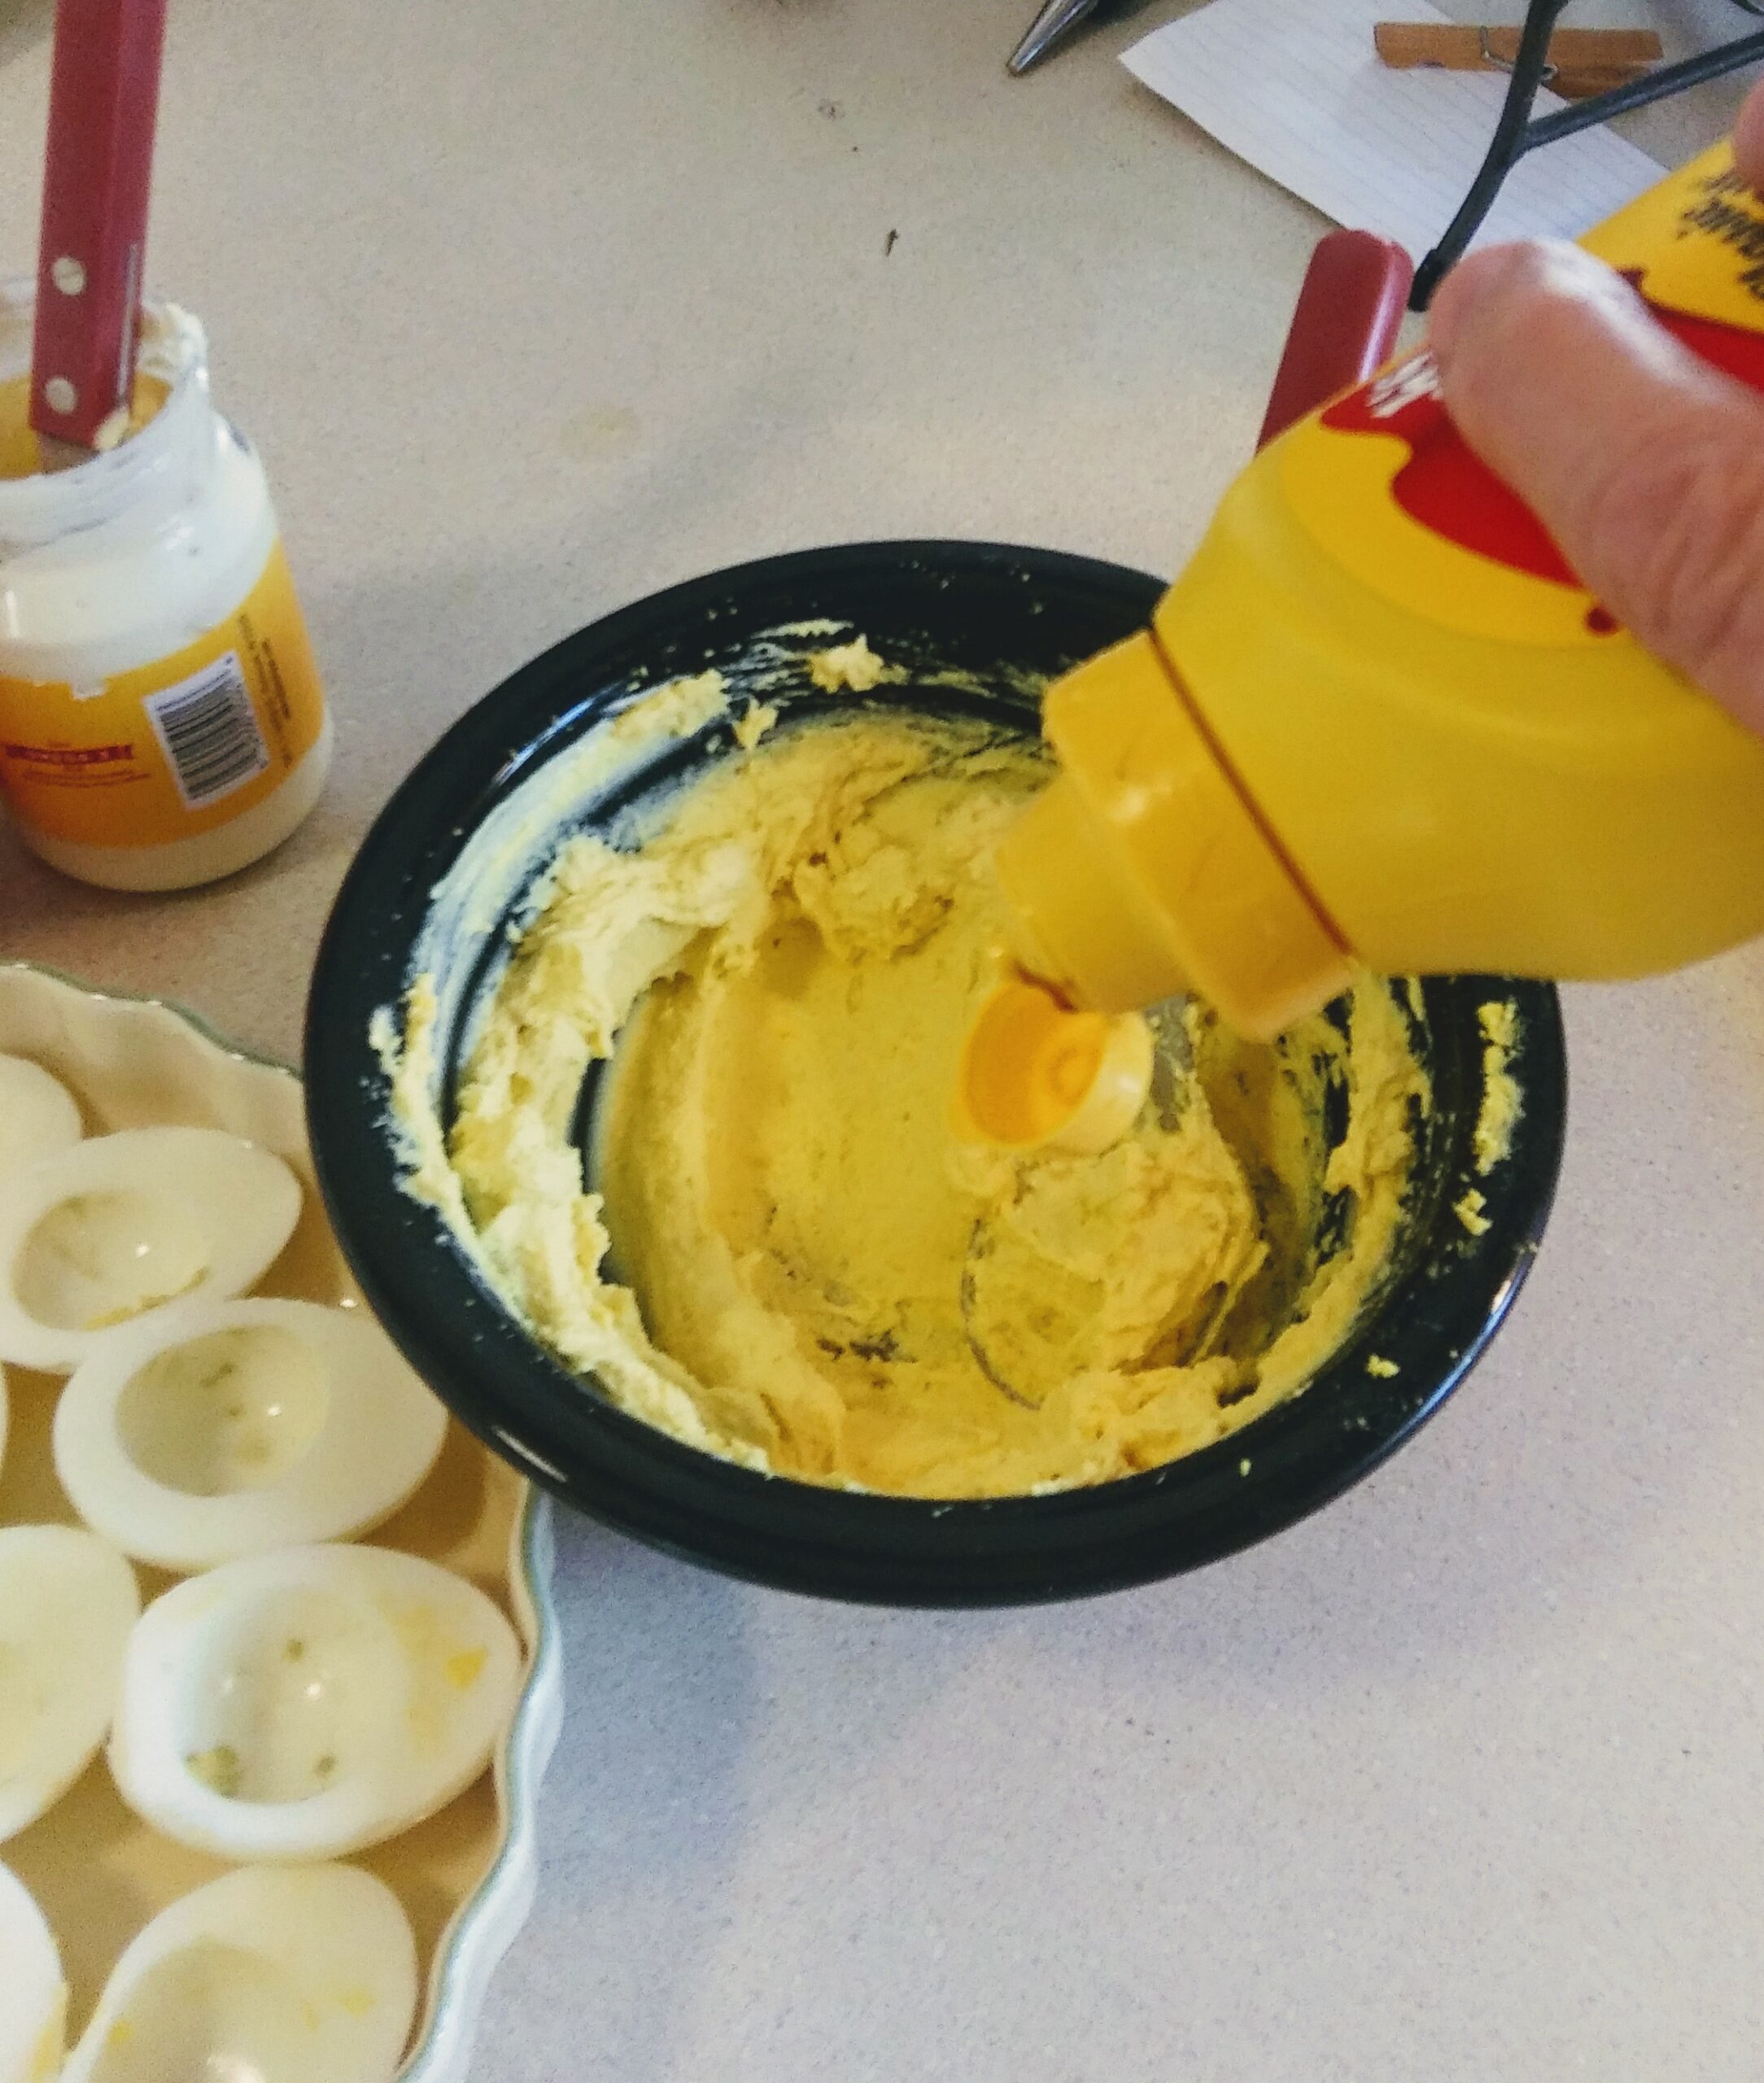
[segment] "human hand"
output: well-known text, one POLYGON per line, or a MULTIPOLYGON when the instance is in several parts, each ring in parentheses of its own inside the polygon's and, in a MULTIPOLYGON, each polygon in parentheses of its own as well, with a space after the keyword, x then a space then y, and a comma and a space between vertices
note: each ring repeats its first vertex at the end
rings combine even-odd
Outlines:
MULTIPOLYGON (((1709 365, 1666 334, 1622 277, 1573 245, 1532 241, 1487 249, 1465 260, 1443 282, 1430 310, 1430 334, 1446 404, 1471 448, 1536 511, 1589 588, 1648 647, 1683 671, 1750 728, 1764 735, 1764 395, 1709 365)), ((1764 85, 1749 96, 1736 136, 1740 171, 1764 195, 1764 85)))

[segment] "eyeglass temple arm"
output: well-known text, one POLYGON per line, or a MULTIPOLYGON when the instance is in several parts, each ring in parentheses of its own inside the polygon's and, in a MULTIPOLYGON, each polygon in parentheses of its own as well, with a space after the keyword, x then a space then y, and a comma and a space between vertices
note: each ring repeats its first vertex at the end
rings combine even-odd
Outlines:
POLYGON ((1510 73, 1508 89, 1488 150, 1465 199, 1442 238, 1417 269, 1409 301, 1411 310, 1425 311, 1441 278, 1462 255, 1487 214, 1511 168, 1528 148, 1527 128, 1532 107, 1546 72, 1548 49, 1557 24, 1570 0, 1531 0, 1510 73))
POLYGON ((1749 34, 1540 118, 1531 119, 1530 110, 1546 74, 1548 42, 1569 0, 1535 0, 1528 13, 1495 136, 1474 183, 1443 236, 1417 270, 1410 301, 1411 310, 1425 311, 1442 277, 1462 255, 1517 159, 1530 151, 1764 59, 1764 31, 1749 34))

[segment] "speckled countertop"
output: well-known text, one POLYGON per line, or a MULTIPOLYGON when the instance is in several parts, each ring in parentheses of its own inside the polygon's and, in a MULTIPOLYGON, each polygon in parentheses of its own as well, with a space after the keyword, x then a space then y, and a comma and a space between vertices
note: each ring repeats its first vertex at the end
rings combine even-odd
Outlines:
MULTIPOLYGON (((496 2083, 1416 2083, 1417 2078, 1753 2083, 1764 2071, 1764 950, 1656 986, 1569 994, 1574 1120, 1560 1203, 1530 1288, 1491 1356, 1442 1417, 1372 1482, 1283 1539, 1199 1577, 1062 1611, 931 1617, 837 1609, 723 1582, 572 1522, 561 1528, 569 1723, 543 1800, 546 1862, 535 1918, 495 1981, 477 2071, 496 2083)), ((1133 85, 1113 54, 1174 8, 1130 5, 1037 77, 1009 84, 1001 68, 1031 0, 472 0, 443 7, 177 0, 171 29, 150 272, 210 322, 219 396, 264 449, 343 736, 324 806, 283 854, 225 887, 181 899, 127 900, 55 880, 0 837, 0 946, 120 987, 179 996, 251 1042, 291 1051, 321 919, 358 836, 417 750, 509 669, 582 622, 665 583, 769 550, 862 535, 953 533, 1041 542, 1172 568, 1247 447, 1316 220, 1133 85)), ((48 0, 0 0, 0 261, 31 264, 49 29, 48 0)), ((1736 97, 1729 89, 1657 116, 1635 134, 1669 158, 1714 135, 1736 97)), ((1744 21, 1718 0, 1655 12, 1678 49, 1744 21)))

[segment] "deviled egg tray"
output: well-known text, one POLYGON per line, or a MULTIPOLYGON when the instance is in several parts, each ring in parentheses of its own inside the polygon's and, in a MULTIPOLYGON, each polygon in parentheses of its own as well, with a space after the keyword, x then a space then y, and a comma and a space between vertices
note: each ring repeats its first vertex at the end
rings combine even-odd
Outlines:
POLYGON ((546 1501, 442 1411, 373 1324, 327 1227, 306 1149, 301 1085, 293 1072, 234 1048, 175 1007, 100 994, 33 967, 0 964, 0 2083, 122 2083, 197 2073, 299 2077, 302 2083, 448 2083, 465 2076, 488 1976, 530 1909, 536 1874, 535 1796, 561 1717, 546 1501))

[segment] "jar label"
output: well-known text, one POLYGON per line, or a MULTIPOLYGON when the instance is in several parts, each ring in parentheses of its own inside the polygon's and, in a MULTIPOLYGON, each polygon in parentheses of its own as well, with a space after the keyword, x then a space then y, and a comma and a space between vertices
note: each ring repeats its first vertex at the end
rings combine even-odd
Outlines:
POLYGON ((66 683, 20 680, 0 672, 0 793, 20 823, 56 839, 106 846, 151 846, 216 830, 270 796, 317 741, 324 717, 323 692, 284 552, 278 539, 251 591, 231 615, 186 647, 153 664, 112 676, 89 694, 66 683))

